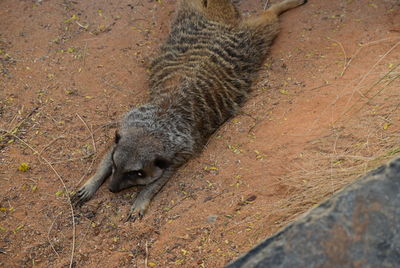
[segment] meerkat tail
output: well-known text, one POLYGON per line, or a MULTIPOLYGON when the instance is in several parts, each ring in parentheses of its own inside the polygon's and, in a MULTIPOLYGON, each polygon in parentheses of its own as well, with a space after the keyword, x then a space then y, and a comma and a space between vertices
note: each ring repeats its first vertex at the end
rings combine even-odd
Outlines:
POLYGON ((306 0, 286 0, 279 3, 273 5, 267 10, 277 14, 275 15, 279 15, 284 12, 291 9, 304 4, 308 1, 306 0))

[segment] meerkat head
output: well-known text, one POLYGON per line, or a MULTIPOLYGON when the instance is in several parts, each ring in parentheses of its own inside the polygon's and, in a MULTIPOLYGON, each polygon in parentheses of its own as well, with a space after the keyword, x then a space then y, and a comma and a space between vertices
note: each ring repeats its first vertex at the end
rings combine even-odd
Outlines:
POLYGON ((112 156, 113 167, 112 168, 112 173, 108 187, 111 192, 118 192, 131 186, 144 185, 150 184, 162 176, 164 170, 168 168, 171 163, 165 155, 164 148, 161 141, 156 137, 155 137, 141 129, 126 129, 128 130, 117 131, 115 137, 115 144, 112 156))

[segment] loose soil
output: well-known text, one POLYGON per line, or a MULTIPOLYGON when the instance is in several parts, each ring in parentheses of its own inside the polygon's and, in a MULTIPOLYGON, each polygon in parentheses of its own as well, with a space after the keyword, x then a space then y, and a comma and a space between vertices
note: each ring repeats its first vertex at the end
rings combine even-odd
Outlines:
MULTIPOLYGON (((131 108, 145 102, 147 97, 147 64, 167 35, 176 1, 99 0, 95 1, 47 0, 2 0, 0 7, 0 267, 133 267, 221 267, 237 257, 361 175, 400 153, 399 79, 400 75, 400 3, 396 0, 335 1, 309 0, 308 4, 282 15, 282 29, 241 113, 225 123, 210 140, 204 151, 180 170, 154 199, 144 218, 136 222, 124 222, 137 189, 133 188, 117 194, 111 193, 103 186, 83 208, 74 210, 75 220, 72 220, 68 195, 92 174, 103 149, 112 138, 119 118, 131 108)), ((240 1, 240 8, 246 16, 260 11, 265 3, 258 0, 240 1)))

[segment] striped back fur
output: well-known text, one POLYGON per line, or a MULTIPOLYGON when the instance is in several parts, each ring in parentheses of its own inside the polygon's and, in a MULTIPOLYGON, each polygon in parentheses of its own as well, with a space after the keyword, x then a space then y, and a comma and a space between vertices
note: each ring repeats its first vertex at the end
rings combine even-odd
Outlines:
MULTIPOLYGON (((242 19, 230 0, 205 0, 181 0, 174 20, 171 27, 171 31, 158 56, 152 63, 150 70, 150 99, 149 103, 128 113, 123 121, 122 128, 143 128, 151 135, 163 141, 165 153, 172 154, 176 164, 181 164, 194 153, 200 151, 211 134, 229 118, 236 113, 245 100, 257 72, 265 59, 272 41, 278 32, 277 13, 265 11, 260 16, 250 19, 242 19), (213 3, 222 10, 214 9, 210 11, 213 3), (232 13, 227 16, 225 11, 229 7, 232 13)), ((285 2, 298 2, 303 0, 286 0, 285 2)))

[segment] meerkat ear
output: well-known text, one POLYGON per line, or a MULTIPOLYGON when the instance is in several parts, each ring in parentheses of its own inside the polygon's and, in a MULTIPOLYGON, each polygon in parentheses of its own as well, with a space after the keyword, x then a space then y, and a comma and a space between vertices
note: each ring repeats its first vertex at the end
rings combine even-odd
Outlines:
POLYGON ((157 157, 154 161, 154 165, 162 169, 164 169, 168 168, 171 164, 169 161, 163 158, 159 157, 157 157))
POLYGON ((121 138, 120 134, 119 134, 118 130, 116 130, 115 135, 115 143, 118 144, 118 143, 121 138))

